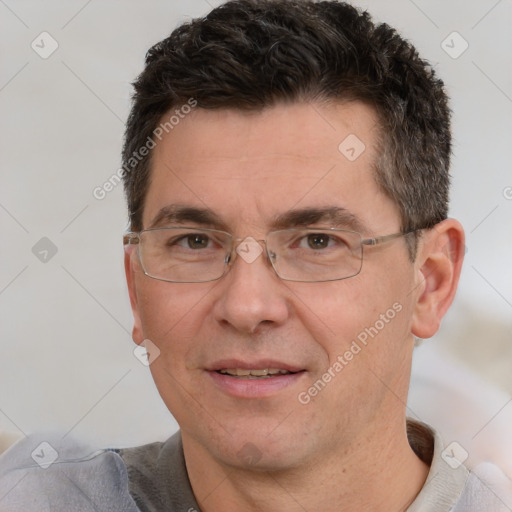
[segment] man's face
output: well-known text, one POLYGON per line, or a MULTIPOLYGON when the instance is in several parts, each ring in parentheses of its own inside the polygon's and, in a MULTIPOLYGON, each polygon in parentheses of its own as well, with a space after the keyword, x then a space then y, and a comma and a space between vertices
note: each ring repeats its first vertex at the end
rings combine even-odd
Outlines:
MULTIPOLYGON (((153 279, 143 274, 136 251, 128 252, 127 269, 135 318, 134 339, 139 343, 148 338, 161 352, 150 368, 164 402, 180 424, 185 445, 227 464, 271 468, 286 467, 355 449, 377 430, 403 420, 412 348, 411 323, 418 273, 410 259, 403 238, 379 246, 365 247, 362 270, 357 276, 337 281, 313 283, 283 281, 276 275, 264 253, 250 263, 239 256, 221 280, 204 283, 171 283, 153 279), (220 372, 237 368, 260 370, 271 368, 294 372, 266 378, 235 377, 220 372)), ((400 232, 399 210, 378 188, 373 176, 378 128, 374 111, 360 102, 333 105, 301 104, 276 106, 259 113, 224 110, 209 111, 198 109, 185 118, 153 149, 151 178, 143 216, 143 227, 174 225, 173 220, 162 215, 162 209, 172 207, 207 210, 218 218, 218 224, 203 226, 198 218, 180 219, 179 225, 227 230, 236 238, 264 239, 275 227, 275 220, 301 210, 339 208, 344 210, 339 227, 352 230, 357 222, 365 231, 363 237, 400 232), (351 134, 364 143, 366 149, 354 160, 362 146, 340 145, 351 134)), ((326 218, 306 223, 306 227, 333 226, 333 219, 326 218)))

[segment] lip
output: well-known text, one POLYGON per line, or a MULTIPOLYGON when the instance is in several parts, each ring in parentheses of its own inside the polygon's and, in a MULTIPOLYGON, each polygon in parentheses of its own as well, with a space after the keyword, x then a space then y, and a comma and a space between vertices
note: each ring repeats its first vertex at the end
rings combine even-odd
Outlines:
POLYGON ((279 361, 273 360, 244 361, 231 359, 214 362, 210 367, 205 369, 215 386, 222 392, 236 398, 262 398, 275 396, 280 392, 302 380, 306 371, 304 368, 279 361), (240 378, 218 373, 219 370, 226 369, 235 369, 233 368, 246 369, 261 369, 270 368, 286 370, 294 373, 250 379, 246 378, 240 378))
POLYGON ((234 369, 236 368, 248 370, 253 369, 259 369, 272 368, 284 370, 295 373, 305 370, 305 368, 280 361, 268 359, 262 359, 251 361, 245 361, 234 359, 226 359, 214 362, 205 369, 211 372, 216 372, 223 369, 234 369))

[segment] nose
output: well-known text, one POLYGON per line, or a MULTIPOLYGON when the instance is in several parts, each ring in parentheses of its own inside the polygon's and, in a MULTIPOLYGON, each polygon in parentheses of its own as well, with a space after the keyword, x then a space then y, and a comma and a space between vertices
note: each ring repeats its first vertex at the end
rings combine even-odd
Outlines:
POLYGON ((217 321, 240 332, 254 334, 264 325, 282 325, 289 316, 289 304, 287 288, 275 273, 267 258, 266 253, 258 242, 251 238, 247 238, 238 245, 235 258, 230 269, 222 279, 217 288, 217 297, 214 309, 214 314, 217 321))

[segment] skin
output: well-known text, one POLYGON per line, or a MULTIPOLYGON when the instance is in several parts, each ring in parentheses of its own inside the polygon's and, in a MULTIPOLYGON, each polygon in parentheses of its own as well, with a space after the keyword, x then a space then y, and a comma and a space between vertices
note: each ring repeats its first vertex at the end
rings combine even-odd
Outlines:
MULTIPOLYGON (((423 234, 415 261, 410 260, 403 237, 377 247, 365 247, 362 271, 350 279, 320 283, 289 282, 279 279, 263 254, 250 264, 238 256, 225 276, 210 283, 168 283, 145 276, 134 248, 127 248, 125 259, 127 279, 134 316, 133 339, 137 344, 148 338, 162 351, 150 367, 160 394, 181 427, 186 463, 193 491, 204 512, 299 510, 347 511, 352 510, 403 510, 413 501, 425 481, 429 468, 416 457, 406 440, 405 417, 414 335, 426 339, 435 333, 454 296, 462 263, 464 238, 459 222, 449 219, 423 234), (218 384, 210 371, 215 362, 232 358, 252 366, 269 359, 304 370, 283 387, 267 393, 252 379, 237 397, 218 384), (299 402, 298 395, 312 386, 350 346, 362 331, 371 326, 397 302, 402 308, 307 405, 299 402)), ((377 187, 372 173, 378 129, 374 110, 359 102, 341 104, 301 103, 275 106, 258 113, 196 109, 162 139, 152 153, 152 175, 143 213, 143 227, 148 228, 163 207, 176 204, 211 209, 235 237, 262 239, 272 230, 274 217, 296 208, 338 206, 349 210, 366 228, 365 237, 400 232, 398 207, 377 187), (337 148, 350 133, 363 141, 367 149, 352 163, 337 148)))

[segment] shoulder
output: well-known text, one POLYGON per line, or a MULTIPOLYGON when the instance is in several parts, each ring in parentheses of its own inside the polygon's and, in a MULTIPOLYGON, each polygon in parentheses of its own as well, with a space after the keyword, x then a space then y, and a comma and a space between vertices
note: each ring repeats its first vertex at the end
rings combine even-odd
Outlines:
POLYGON ((122 449, 116 451, 123 460, 127 469, 130 486, 130 491, 136 503, 142 512, 151 512, 159 510, 175 511, 180 510, 200 510, 194 496, 187 473, 181 436, 179 431, 165 442, 161 443, 154 443, 133 448, 122 449))
POLYGON ((490 463, 482 463, 473 468, 469 469, 464 464, 468 454, 460 444, 454 442, 445 447, 441 438, 436 431, 424 424, 408 420, 408 435, 411 446, 416 453, 425 463, 430 464, 430 470, 423 488, 409 508, 407 512, 431 512, 435 511, 466 512, 512 512, 512 482, 498 466, 490 463))
POLYGON ((130 495, 128 477, 125 464, 118 454, 110 450, 99 450, 89 445, 53 433, 32 435, 22 439, 16 443, 0 456, 0 509, 4 512, 60 512, 69 512, 76 511, 85 512, 101 510, 113 512, 135 512, 139 511, 130 495))
POLYGON ((486 510, 497 512, 510 512, 512 509, 512 482, 505 474, 502 470, 495 465, 490 463, 481 463, 470 471, 466 484, 456 505, 452 512, 466 512, 486 510))

